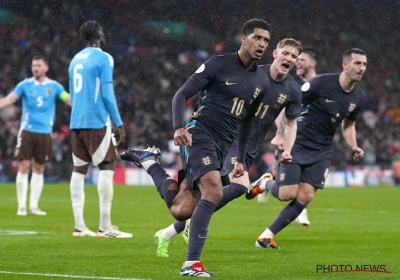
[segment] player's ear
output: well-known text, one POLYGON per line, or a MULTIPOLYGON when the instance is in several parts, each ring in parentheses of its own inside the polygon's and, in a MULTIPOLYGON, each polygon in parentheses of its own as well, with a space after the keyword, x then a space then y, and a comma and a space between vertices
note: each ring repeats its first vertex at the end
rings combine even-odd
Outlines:
POLYGON ((244 44, 247 37, 243 34, 242 33, 240 38, 241 40, 241 44, 244 44))
POLYGON ((348 64, 347 61, 344 60, 342 63, 342 68, 345 69, 346 68, 348 64))
POLYGON ((278 49, 274 49, 272 53, 274 58, 276 58, 278 53, 277 50, 278 49))

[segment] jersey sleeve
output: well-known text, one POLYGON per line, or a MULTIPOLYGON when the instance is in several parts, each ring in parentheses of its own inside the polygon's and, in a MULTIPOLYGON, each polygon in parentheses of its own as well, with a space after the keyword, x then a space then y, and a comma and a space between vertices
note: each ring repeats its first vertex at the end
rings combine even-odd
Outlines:
POLYGON ((302 96, 302 103, 305 104, 309 103, 312 100, 316 97, 317 93, 317 89, 319 84, 320 78, 317 76, 305 83, 301 86, 302 96))
POLYGON ((18 83, 16 87, 14 88, 13 92, 20 98, 25 94, 24 85, 25 84, 22 80, 22 82, 18 83))
POLYGON ((69 96, 69 94, 60 83, 56 83, 56 94, 57 98, 58 98, 62 101, 64 102, 69 96))
POLYGON ((291 93, 291 97, 286 107, 285 111, 285 115, 287 119, 293 119, 297 118, 300 114, 301 110, 302 98, 302 91, 301 91, 299 86, 293 86, 292 89, 291 93))
POLYGON ((207 85, 215 79, 216 74, 220 71, 221 67, 221 63, 218 61, 217 57, 213 57, 200 66, 196 71, 189 79, 191 81, 198 86, 199 89, 203 89, 207 87, 207 85))
POLYGON ((101 84, 112 83, 113 81, 113 75, 114 61, 112 56, 107 53, 102 53, 105 54, 101 56, 99 61, 100 75, 101 84))
POLYGON ((113 83, 113 73, 114 61, 111 55, 105 53, 106 55, 101 57, 100 62, 100 76, 102 92, 103 100, 108 112, 113 120, 116 126, 119 127, 123 125, 122 120, 120 115, 118 109, 114 92, 113 83))

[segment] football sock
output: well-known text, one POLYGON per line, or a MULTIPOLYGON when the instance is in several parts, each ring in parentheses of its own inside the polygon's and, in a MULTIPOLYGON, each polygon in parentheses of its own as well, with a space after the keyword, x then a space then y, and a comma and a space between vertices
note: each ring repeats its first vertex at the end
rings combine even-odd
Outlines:
POLYGON ((114 171, 110 170, 100 170, 99 172, 97 188, 99 197, 100 213, 100 221, 99 226, 102 230, 106 230, 112 228, 111 219, 111 208, 113 196, 113 183, 114 171))
POLYGON ((86 226, 84 222, 83 213, 84 204, 85 200, 84 187, 84 183, 85 175, 80 173, 74 172, 72 172, 72 174, 70 184, 70 190, 73 210, 75 222, 75 228, 82 230, 86 228, 86 226))
POLYGON ((235 183, 231 183, 228 185, 223 187, 223 196, 215 211, 217 211, 223 207, 229 202, 241 196, 245 193, 246 193, 248 189, 246 186, 239 184, 235 183))
POLYGON ((18 208, 26 208, 26 204, 28 187, 28 174, 23 174, 25 173, 18 172, 16 178, 16 190, 17 194, 18 208))
POLYGON ((182 268, 189 267, 195 263, 200 262, 198 261, 185 261, 183 264, 182 268))
POLYGON ((155 160, 151 159, 149 160, 143 161, 141 164, 142 167, 147 171, 153 164, 158 163, 155 160))
POLYGON ((274 233, 268 228, 258 237, 261 238, 272 238, 274 237, 274 233))
POLYGON ((266 182, 265 187, 274 197, 279 199, 278 194, 279 187, 278 186, 277 182, 274 180, 270 180, 266 182))
POLYGON ((175 229, 177 233, 180 233, 184 231, 186 223, 186 221, 177 221, 173 224, 175 229))
POLYGON ((302 211, 304 209, 305 205, 301 205, 297 200, 292 200, 280 213, 278 217, 269 227, 269 228, 275 235, 297 218, 302 211))
POLYGON ((162 237, 168 240, 169 240, 175 236, 177 234, 183 231, 185 226, 185 222, 181 222, 177 221, 176 222, 172 224, 163 230, 162 235, 162 237), (183 224, 183 228, 182 226, 183 224))
POLYGON ((38 204, 43 188, 44 182, 44 178, 43 174, 33 172, 32 175, 30 183, 30 204, 29 208, 31 209, 38 208, 38 204))
POLYGON ((161 164, 155 163, 147 170, 148 173, 152 178, 160 195, 164 200, 167 205, 168 208, 172 207, 173 201, 178 193, 179 189, 175 180, 170 177, 160 165, 161 164), (177 185, 174 188, 173 185, 177 185), (170 187, 171 185, 171 189, 169 189, 170 187))
POLYGON ((211 202, 203 199, 200 199, 191 217, 190 232, 186 261, 200 261, 200 256, 202 251, 205 244, 206 239, 208 231, 208 226, 210 222, 212 216, 217 206, 211 202))

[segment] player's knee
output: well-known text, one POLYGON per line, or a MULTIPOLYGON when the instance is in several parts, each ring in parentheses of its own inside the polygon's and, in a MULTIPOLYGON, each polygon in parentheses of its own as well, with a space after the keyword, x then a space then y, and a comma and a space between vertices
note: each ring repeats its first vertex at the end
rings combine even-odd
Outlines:
POLYGON ((222 199, 223 195, 223 191, 221 186, 221 188, 215 187, 216 188, 211 188, 209 191, 204 193, 202 191, 202 199, 208 200, 217 205, 222 199))
POLYGON ((278 188, 278 199, 281 201, 287 201, 295 199, 297 197, 298 189, 298 188, 291 186, 283 186, 278 188))
POLYGON ((86 174, 88 170, 88 165, 85 165, 81 166, 74 166, 73 172, 75 172, 86 175, 86 174))
POLYGON ((28 174, 30 170, 30 161, 25 160, 18 162, 18 172, 25 174, 28 174))
POLYGON ((32 166, 32 170, 34 173, 43 174, 45 168, 45 164, 43 163, 34 162, 32 166))
POLYGON ((171 214, 176 220, 180 221, 184 221, 191 218, 192 212, 193 214, 194 209, 188 209, 191 207, 178 207, 173 205, 170 209, 171 214))
POLYGON ((98 166, 100 170, 109 170, 113 171, 114 169, 114 162, 103 162, 98 165, 98 166))
POLYGON ((315 193, 311 192, 307 193, 303 193, 299 194, 299 197, 298 195, 297 199, 302 205, 306 205, 313 200, 315 193))

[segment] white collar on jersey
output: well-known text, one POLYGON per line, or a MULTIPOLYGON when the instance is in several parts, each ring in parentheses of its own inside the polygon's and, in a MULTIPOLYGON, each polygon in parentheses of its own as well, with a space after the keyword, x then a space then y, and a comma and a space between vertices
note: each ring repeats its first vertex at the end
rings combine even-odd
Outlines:
POLYGON ((47 83, 49 79, 46 77, 45 78, 44 82, 42 82, 42 83, 35 79, 35 77, 32 77, 33 80, 35 85, 37 86, 38 85, 43 85, 47 84, 47 83))

